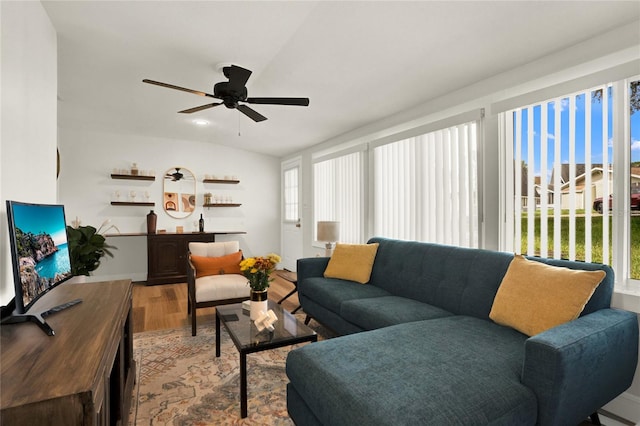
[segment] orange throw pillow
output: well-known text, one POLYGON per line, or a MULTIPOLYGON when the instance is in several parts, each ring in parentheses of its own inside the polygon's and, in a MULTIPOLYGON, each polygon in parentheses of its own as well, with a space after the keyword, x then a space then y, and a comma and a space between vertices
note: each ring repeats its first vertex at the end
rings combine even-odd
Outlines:
POLYGON ((229 274, 241 274, 239 263, 242 259, 242 250, 231 254, 218 257, 205 257, 192 255, 191 260, 196 270, 196 278, 199 278, 203 276, 229 274))

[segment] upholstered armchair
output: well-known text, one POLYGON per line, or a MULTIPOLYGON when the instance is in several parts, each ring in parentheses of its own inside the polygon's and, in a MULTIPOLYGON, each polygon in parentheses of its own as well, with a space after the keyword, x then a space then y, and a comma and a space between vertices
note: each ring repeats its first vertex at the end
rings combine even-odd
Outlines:
POLYGON ((196 336, 196 309, 241 302, 249 298, 250 288, 245 277, 241 274, 239 264, 242 259, 242 253, 239 249, 239 241, 229 241, 227 242, 215 242, 211 243, 193 242, 189 243, 189 250, 187 270, 188 298, 188 312, 191 316, 192 336, 196 336))

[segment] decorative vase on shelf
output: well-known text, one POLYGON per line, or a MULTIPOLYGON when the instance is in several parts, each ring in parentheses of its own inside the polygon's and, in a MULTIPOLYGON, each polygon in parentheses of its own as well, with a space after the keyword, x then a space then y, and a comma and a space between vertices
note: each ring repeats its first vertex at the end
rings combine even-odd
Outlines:
POLYGON ((152 209, 150 212, 147 216, 147 233, 150 234, 155 234, 156 232, 157 216, 152 209))
POLYGON ((261 312, 268 312, 268 302, 267 291, 266 289, 262 291, 258 291, 250 290, 250 318, 253 322, 258 318, 261 312))

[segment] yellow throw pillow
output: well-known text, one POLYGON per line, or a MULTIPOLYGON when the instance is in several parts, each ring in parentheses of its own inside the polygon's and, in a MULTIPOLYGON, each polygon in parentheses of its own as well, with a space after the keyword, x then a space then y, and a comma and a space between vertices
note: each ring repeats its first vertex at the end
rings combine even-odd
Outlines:
POLYGON ((356 245, 354 244, 342 244, 338 243, 323 275, 328 278, 337 278, 354 281, 364 284, 368 282, 370 278, 372 268, 379 244, 377 243, 356 245))
POLYGON ((229 274, 241 274, 239 263, 242 259, 242 250, 231 254, 218 257, 191 256, 191 260, 196 270, 196 278, 199 278, 203 276, 229 274))
POLYGON ((597 287, 607 274, 603 270, 595 271, 574 270, 567 268, 554 266, 535 261, 529 261, 521 255, 516 255, 510 264, 498 290, 489 317, 496 323, 511 327, 529 336, 533 336, 546 330, 577 318, 581 313, 597 287))

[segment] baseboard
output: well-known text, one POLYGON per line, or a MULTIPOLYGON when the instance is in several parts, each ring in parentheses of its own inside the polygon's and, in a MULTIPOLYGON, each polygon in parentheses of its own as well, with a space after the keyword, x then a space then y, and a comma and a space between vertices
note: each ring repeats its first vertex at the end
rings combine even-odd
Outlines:
POLYGON ((636 424, 640 424, 640 397, 631 394, 627 392, 625 392, 615 399, 603 407, 603 409, 632 422, 636 424))

